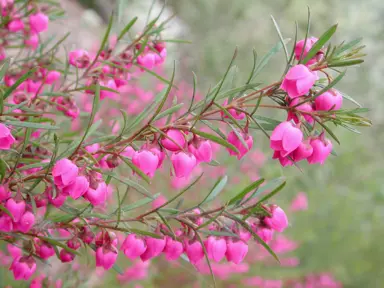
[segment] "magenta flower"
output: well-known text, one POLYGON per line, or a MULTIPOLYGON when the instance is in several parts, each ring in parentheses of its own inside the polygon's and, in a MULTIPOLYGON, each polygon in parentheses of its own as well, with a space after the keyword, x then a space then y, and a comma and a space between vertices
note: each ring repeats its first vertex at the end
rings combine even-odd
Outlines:
POLYGON ((33 213, 29 211, 27 211, 21 217, 19 222, 15 223, 15 229, 16 229, 24 233, 27 233, 32 228, 35 223, 35 217, 33 213))
POLYGON ((75 182, 76 178, 78 175, 78 168, 73 162, 68 159, 64 158, 64 159, 59 160, 54 166, 52 170, 52 174, 54 178, 54 182, 59 188, 63 188, 75 182))
POLYGON ((192 172, 196 165, 196 159, 194 155, 190 153, 183 152, 181 151, 182 152, 177 152, 172 154, 171 159, 176 178, 179 178, 188 177, 192 172))
MULTIPOLYGON (((295 108, 309 124, 313 124, 314 122, 314 118, 309 114, 305 112, 307 112, 311 113, 314 110, 311 103, 307 102, 300 105, 295 108), (300 113, 301 111, 305 113, 300 113)), ((289 111, 287 121, 293 120, 297 125, 301 122, 299 118, 295 112, 289 111)), ((293 107, 297 105, 305 100, 305 98, 299 97, 293 99, 290 103, 289 107, 293 107)))
POLYGON ((11 133, 11 132, 4 124, 0 123, 0 150, 9 150, 12 145, 15 141, 15 139, 11 133))
POLYGON ((279 232, 282 232, 287 228, 288 224, 288 219, 285 213, 279 206, 273 205, 270 210, 272 210, 269 212, 273 215, 271 217, 267 216, 264 219, 264 223, 270 228, 279 232))
MULTIPOLYGON (((234 119, 241 120, 245 118, 246 114, 243 112, 237 110, 233 108, 229 108, 231 109, 227 109, 227 110, 231 116, 233 116, 234 119)), ((221 116, 224 118, 229 118, 222 110, 221 112, 221 116)), ((228 104, 228 100, 225 100, 223 104, 223 106, 227 106, 228 104)))
POLYGON ((202 139, 195 137, 192 141, 188 146, 188 151, 194 155, 197 161, 197 163, 204 162, 211 162, 212 160, 212 155, 213 153, 210 141, 202 139))
POLYGON ((105 182, 100 182, 102 183, 98 183, 98 185, 96 189, 90 188, 88 190, 84 195, 84 196, 92 205, 97 206, 103 205, 106 202, 107 198, 107 186, 105 182))
POLYGON ((79 68, 86 68, 90 63, 90 57, 87 51, 80 49, 78 50, 74 50, 69 53, 69 63, 73 66, 79 68))
POLYGON ((308 200, 307 195, 303 192, 299 192, 296 196, 291 203, 291 210, 294 211, 298 211, 307 210, 308 208, 308 200))
POLYGON ((24 30, 24 26, 25 26, 22 20, 18 19, 13 19, 15 20, 10 21, 7 26, 9 31, 12 32, 18 32, 24 30))
POLYGON ((248 245, 244 242, 240 240, 237 240, 227 239, 227 244, 226 257, 227 261, 233 262, 233 263, 237 264, 241 263, 247 254, 248 252, 248 245))
POLYGON ((205 247, 209 258, 215 260, 213 261, 220 262, 222 258, 223 259, 226 253, 227 247, 226 241, 224 238, 220 238, 213 236, 209 236, 205 242, 205 247))
POLYGON ((231 131, 227 137, 227 141, 238 149, 239 153, 237 153, 234 151, 228 148, 227 149, 230 155, 236 155, 239 160, 250 150, 252 149, 253 145, 253 137, 250 135, 242 132, 238 132, 238 134, 240 134, 244 141, 247 146, 248 147, 245 147, 241 140, 238 138, 237 134, 233 131, 231 131))
POLYGON ((307 159, 307 160, 309 164, 313 164, 318 163, 322 165, 328 157, 332 151, 333 146, 331 141, 327 139, 323 136, 325 134, 321 134, 318 138, 315 138, 310 141, 310 145, 311 145, 313 149, 313 153, 307 159))
POLYGON ((319 111, 326 111, 337 110, 341 109, 341 108, 343 101, 343 97, 341 93, 336 90, 332 89, 331 89, 320 95, 315 99, 315 109, 319 111))
POLYGON ((295 162, 298 162, 302 160, 306 159, 311 156, 313 152, 313 148, 310 144, 310 142, 309 140, 305 140, 292 152, 291 157, 295 162))
POLYGON ((138 237, 134 234, 129 234, 126 238, 122 244, 120 249, 124 252, 125 256, 132 260, 142 255, 145 251, 147 249, 145 241, 141 238, 138 237))
POLYGON ((118 252, 116 248, 108 245, 109 246, 104 246, 97 248, 96 253, 96 267, 103 267, 105 270, 109 270, 114 265, 116 261, 118 256, 118 252))
POLYGON ((78 176, 73 183, 63 188, 63 193, 70 196, 74 199, 77 199, 84 195, 88 190, 89 188, 89 182, 85 176, 78 176))
POLYGON ((202 246, 200 242, 196 240, 193 240, 189 241, 185 241, 185 251, 191 264, 196 265, 204 256, 204 251, 202 246))
POLYGON ((20 201, 16 202, 13 198, 9 198, 11 199, 8 199, 5 205, 5 207, 9 210, 13 217, 13 221, 16 223, 19 222, 25 212, 26 206, 25 202, 24 201, 20 201))
POLYGON ((49 19, 48 16, 40 12, 39 13, 30 15, 29 17, 29 21, 31 30, 37 33, 40 33, 46 31, 48 28, 49 19))
POLYGON ((166 244, 166 240, 163 238, 161 239, 149 237, 147 237, 146 236, 145 241, 147 248, 144 253, 140 255, 140 257, 142 261, 146 261, 159 255, 163 252, 164 249, 166 244))
POLYGON ((139 151, 134 153, 132 160, 132 163, 142 170, 145 174, 151 178, 153 177, 159 165, 159 157, 154 152, 147 150, 141 150, 139 151))
POLYGON ((72 253, 67 251, 64 249, 62 249, 59 254, 61 262, 64 263, 72 262, 74 260, 75 256, 76 255, 72 253))
POLYGON ((173 152, 180 151, 181 149, 179 148, 184 148, 186 141, 184 135, 181 131, 175 129, 171 129, 166 132, 167 138, 162 138, 161 143, 162 146, 166 149, 173 152), (173 141, 169 140, 172 139, 173 141))
MULTIPOLYGON (((314 37, 309 37, 306 42, 305 44, 305 48, 304 45, 305 39, 298 41, 296 44, 294 52, 295 53, 295 57, 298 61, 300 59, 301 53, 303 53, 302 58, 303 60, 307 55, 308 53, 316 42, 318 41, 318 39, 314 37), (304 52, 302 52, 303 50, 304 47, 304 52)), ((307 62, 307 65, 311 65, 315 63, 317 60, 316 56, 315 56, 307 62)))
POLYGON ((317 79, 317 73, 312 71, 304 65, 300 64, 290 68, 285 77, 282 83, 280 88, 286 92, 287 92, 289 97, 293 99, 294 98, 307 94, 314 84, 317 79))
POLYGON ((22 257, 15 258, 11 265, 10 270, 13 271, 14 276, 15 280, 22 280, 20 279, 28 280, 36 270, 36 263, 33 257, 29 256, 26 256, 22 257))
POLYGON ((280 157, 285 157, 298 148, 303 138, 303 134, 301 130, 293 125, 291 122, 286 121, 279 124, 274 130, 270 138, 270 147, 274 150, 280 152, 280 157))
POLYGON ((170 237, 167 236, 166 239, 166 245, 163 251, 164 254, 165 253, 167 261, 173 261, 178 259, 184 251, 184 248, 183 243, 180 242, 176 240, 174 240, 170 237))

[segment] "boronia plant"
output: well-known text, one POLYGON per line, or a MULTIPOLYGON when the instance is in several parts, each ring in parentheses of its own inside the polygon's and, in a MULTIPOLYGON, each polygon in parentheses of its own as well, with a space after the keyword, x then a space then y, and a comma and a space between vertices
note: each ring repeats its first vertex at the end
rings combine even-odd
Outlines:
POLYGON ((133 18, 118 34, 111 33, 116 19, 112 16, 98 50, 93 52, 82 49, 67 51, 63 43, 69 34, 58 40, 44 36, 50 22, 64 15, 58 1, 22 0, 0 0, 1 13, 0 130, 0 239, 10 245, 13 258, 10 268, 16 280, 28 280, 56 258, 65 263, 85 254, 93 254, 96 260, 88 265, 123 272, 116 263, 119 253, 131 260, 140 259, 145 262, 160 256, 169 261, 180 259, 198 267, 206 262, 215 283, 211 262, 224 261, 240 264, 247 254, 249 245, 261 245, 278 260, 268 243, 276 232, 281 233, 288 227, 288 219, 282 208, 270 202, 272 197, 284 187, 286 180, 278 179, 266 183, 261 177, 223 202, 214 200, 227 184, 228 176, 220 177, 199 203, 186 207, 181 200, 185 193, 193 193, 207 168, 220 169, 218 151, 222 150, 241 161, 256 144, 255 135, 269 138, 272 158, 277 159, 282 166, 299 165, 306 160, 310 164, 324 164, 339 140, 329 127, 333 124, 355 132, 355 126, 371 126, 370 121, 359 114, 367 111, 351 98, 334 88, 346 73, 345 67, 360 64, 364 55, 359 40, 329 44, 338 25, 333 26, 318 38, 311 37, 308 29, 303 41, 296 34, 293 41, 283 38, 276 21, 272 19, 281 41, 259 60, 254 50, 253 65, 248 78, 241 86, 233 87, 235 53, 222 79, 203 96, 196 90, 197 77, 193 76, 193 89, 187 92, 175 80, 175 65, 169 81, 161 70, 167 57, 167 42, 179 42, 161 38, 168 21, 160 22, 160 15, 146 25, 141 33, 132 38, 128 36, 137 19, 133 18), (272 56, 280 51, 285 54, 284 73, 276 75, 276 81, 266 85, 255 80, 272 56), (181 189, 171 189, 169 200, 152 192, 151 179, 160 173, 162 181, 184 181, 181 189), (140 80, 148 74, 158 84, 150 91, 143 90, 140 80), (261 110, 272 116, 275 109, 286 111, 284 118, 273 119, 259 114, 261 110), (358 108, 343 109, 344 100, 353 102, 358 108), (127 202, 127 195, 138 192, 137 202, 127 202), (152 209, 141 209, 152 201, 152 209), (65 57, 60 57, 58 51, 65 52, 65 57))

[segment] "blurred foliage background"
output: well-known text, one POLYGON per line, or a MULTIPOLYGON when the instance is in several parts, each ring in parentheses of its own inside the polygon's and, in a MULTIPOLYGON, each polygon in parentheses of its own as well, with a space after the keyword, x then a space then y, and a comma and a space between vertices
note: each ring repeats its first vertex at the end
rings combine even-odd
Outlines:
MULTIPOLYGON (((252 66, 252 48, 256 49, 260 58, 279 40, 269 15, 273 15, 278 22, 285 38, 294 38, 295 21, 298 22, 300 38, 304 38, 307 20, 307 5, 311 11, 311 36, 318 36, 335 23, 339 24, 334 41, 348 41, 363 36, 367 55, 365 63, 359 68, 350 68, 339 89, 351 95, 365 107, 371 108, 369 115, 375 125, 369 129, 362 129, 360 136, 341 128, 337 131, 342 144, 339 148, 334 142, 338 157, 331 157, 324 166, 310 167, 304 164, 302 172, 294 167, 281 168, 278 162, 269 159, 260 172, 261 177, 270 179, 284 175, 288 178, 288 186, 274 199, 278 204, 288 208, 291 200, 300 191, 307 192, 309 199, 309 210, 290 217, 291 226, 286 233, 301 244, 296 253, 302 262, 297 268, 284 268, 272 267, 262 270, 256 265, 248 275, 261 275, 273 279, 316 272, 330 271, 347 287, 384 287, 384 248, 382 244, 384 236, 384 108, 382 75, 384 75, 384 47, 383 26, 384 2, 379 0, 354 0, 324 1, 296 0, 265 1, 259 0, 157 0, 152 10, 153 16, 165 5, 165 15, 175 15, 170 25, 171 38, 190 40, 192 44, 173 44, 167 61, 170 66, 173 60, 178 60, 178 78, 192 83, 192 70, 197 74, 199 89, 202 93, 219 80, 228 65, 236 46, 238 47, 238 84, 244 82, 252 66)), ((124 0, 122 25, 128 23, 131 18, 138 15, 144 23, 149 9, 152 4, 152 0, 124 0)), ((98 1, 81 0, 84 9, 92 9, 93 16, 105 21, 116 3, 112 0, 98 1)), ((282 53, 271 61, 259 77, 260 81, 272 81, 279 77, 285 64, 282 53)), ((262 134, 257 133, 254 146, 266 152, 268 158, 272 155, 262 134)), ((157 279, 153 287, 185 287, 178 283, 162 285, 161 275, 152 275, 157 279)), ((82 10, 80 14, 90 26, 101 25, 102 21, 89 21, 89 10, 82 10)), ((68 16, 71 20, 71 10, 68 16)))

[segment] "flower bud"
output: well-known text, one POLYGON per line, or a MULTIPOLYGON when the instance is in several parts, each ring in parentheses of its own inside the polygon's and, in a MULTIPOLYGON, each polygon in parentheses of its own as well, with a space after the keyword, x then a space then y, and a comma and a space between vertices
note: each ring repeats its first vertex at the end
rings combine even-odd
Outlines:
POLYGON ((238 149, 239 153, 237 153, 234 151, 228 148, 227 149, 230 155, 237 155, 237 158, 240 160, 248 151, 252 149, 253 145, 253 138, 252 136, 242 132, 238 132, 238 133, 243 139, 247 147, 244 146, 243 142, 239 139, 237 134, 233 131, 231 131, 228 136, 227 138, 228 142, 234 146, 238 149))
POLYGON ((162 146, 166 149, 173 152, 180 151, 182 147, 183 148, 184 148, 186 141, 184 136, 182 132, 178 130, 174 129, 171 129, 166 132, 167 137, 162 138, 161 141, 162 146), (173 141, 169 140, 172 139, 173 141))
POLYGON ((192 173, 192 171, 196 165, 196 159, 194 155, 190 153, 183 152, 181 151, 182 152, 177 152, 172 154, 171 159, 176 178, 180 178, 187 177, 192 173))
POLYGON ((279 206, 273 205, 270 209, 271 217, 267 216, 264 219, 264 223, 270 228, 279 232, 283 232, 288 226, 288 219, 285 213, 279 206))
POLYGON ((234 262, 232 263, 238 264, 242 262, 248 252, 248 245, 244 242, 240 240, 233 240, 229 238, 228 240, 227 238, 227 244, 226 257, 227 261, 234 262))
POLYGON ((25 256, 21 257, 15 258, 11 265, 10 270, 13 271, 14 276, 15 280, 19 280, 21 279, 28 280, 31 276, 36 270, 36 263, 33 257, 31 256, 25 256))

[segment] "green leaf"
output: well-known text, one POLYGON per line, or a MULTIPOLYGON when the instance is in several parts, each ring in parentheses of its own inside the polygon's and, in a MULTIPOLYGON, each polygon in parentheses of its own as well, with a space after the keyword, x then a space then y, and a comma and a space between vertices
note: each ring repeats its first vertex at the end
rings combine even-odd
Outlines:
POLYGON ((82 255, 77 251, 75 250, 70 248, 65 244, 63 243, 48 237, 42 236, 36 236, 39 238, 44 241, 49 243, 55 246, 58 246, 62 248, 68 252, 69 252, 76 255, 82 255))
POLYGON ((172 88, 175 75, 175 63, 174 63, 172 75, 171 79, 171 83, 169 85, 163 98, 155 112, 148 122, 150 124, 156 117, 161 111, 170 93, 172 88))
POLYGON ((362 59, 357 59, 353 60, 349 60, 333 61, 330 63, 328 65, 329 68, 334 67, 341 67, 357 65, 362 63, 365 61, 362 59))
POLYGON ((245 188, 239 193, 231 199, 229 200, 228 205, 232 205, 238 202, 241 202, 246 195, 250 192, 258 188, 264 181, 264 179, 262 178, 252 183, 245 188))
POLYGON ((332 132, 332 130, 323 123, 320 121, 318 121, 315 119, 318 124, 323 127, 330 136, 340 145, 340 142, 336 135, 332 132))
POLYGON ((238 149, 234 146, 225 140, 214 135, 203 132, 196 129, 191 129, 191 132, 202 137, 202 138, 210 140, 223 146, 237 153, 239 153, 238 149))
POLYGON ((286 184, 286 181, 284 181, 284 182, 274 189, 269 193, 259 200, 256 205, 260 204, 266 201, 270 198, 274 196, 276 194, 281 190, 283 189, 286 184))
POLYGON ((282 178, 277 178, 270 181, 268 181, 268 183, 263 186, 258 188, 243 204, 256 197, 260 195, 266 191, 275 189, 279 186, 286 181, 284 177, 280 177, 282 178))
POLYGON ((122 39, 126 33, 128 33, 131 28, 135 23, 137 21, 138 17, 134 17, 122 30, 119 35, 117 39, 118 39, 118 41, 122 39))
POLYGON ((362 105, 360 104, 350 96, 344 93, 342 93, 339 91, 342 95, 343 97, 344 98, 350 101, 356 105, 360 107, 362 107, 362 105))
POLYGON ((217 180, 212 189, 207 195, 204 199, 198 206, 200 206, 211 201, 215 199, 219 193, 223 190, 226 185, 228 180, 228 176, 226 175, 217 180))
POLYGON ((289 63, 289 57, 288 50, 284 41, 282 34, 278 25, 276 21, 272 15, 270 16, 272 20, 278 35, 282 45, 283 45, 283 46, 285 53, 287 63, 289 63))
POLYGON ((152 198, 147 197, 139 200, 131 204, 121 207, 121 210, 125 212, 127 212, 136 209, 152 202, 160 196, 160 193, 154 194, 152 198))
POLYGON ((120 160, 121 159, 136 173, 145 181, 148 183, 150 183, 151 180, 150 179, 140 168, 135 165, 129 160, 126 158, 122 156, 120 156, 120 160))
MULTIPOLYGON (((82 144, 86 139, 90 131, 97 112, 98 112, 100 99, 100 85, 98 84, 96 84, 96 89, 93 102, 92 109, 92 110, 88 124, 83 136, 73 153, 73 154, 77 152, 80 148, 82 145, 82 144)), ((102 123, 99 121, 101 123, 97 124, 99 125, 102 123)), ((94 127, 96 127, 96 122, 95 125, 94 127)), ((93 131, 97 129, 93 128, 95 129, 93 131)))
POLYGON ((163 236, 158 234, 147 231, 131 228, 129 228, 130 232, 141 235, 145 236, 149 236, 153 238, 162 239, 163 239, 163 236))
POLYGON ((301 63, 304 64, 305 64, 315 56, 322 48, 331 38, 336 31, 338 26, 339 25, 335 24, 324 33, 312 47, 305 57, 301 63))
POLYGON ((352 48, 361 42, 363 38, 361 37, 347 43, 343 45, 339 48, 336 49, 335 54, 337 56, 348 50, 352 48))
MULTIPOLYGON (((255 78, 268 63, 273 56, 280 51, 283 47, 282 43, 280 42, 279 42, 273 47, 272 47, 270 51, 261 59, 254 72, 251 81, 255 78)), ((286 44, 289 43, 290 39, 284 39, 284 43, 286 44)))
POLYGON ((116 180, 124 184, 133 188, 138 192, 150 198, 154 198, 153 197, 150 192, 141 185, 138 183, 131 180, 127 178, 121 178, 116 175, 116 174, 109 172, 104 172, 105 175, 109 175, 116 180))
POLYGON ((7 208, 2 205, 0 205, 0 211, 4 212, 5 213, 10 217, 11 217, 12 221, 14 219, 13 216, 13 215, 7 208))
POLYGON ((5 162, 1 157, 0 159, 0 183, 2 182, 5 176, 6 172, 7 166, 5 162))
POLYGON ((171 115, 181 109, 184 105, 184 103, 180 103, 160 113, 156 116, 154 120, 155 120, 155 121, 165 117, 166 116, 171 115))
MULTIPOLYGON (((308 6, 307 26, 305 37, 303 48, 300 54, 299 61, 300 64, 303 59, 304 51, 305 51, 304 47, 306 47, 309 35, 311 20, 311 16, 310 9, 308 6)), ((293 55, 294 53, 294 49, 295 51, 296 43, 293 47, 293 55)), ((297 31, 297 23, 296 25, 296 33, 297 31)))
POLYGON ((55 126, 42 124, 32 122, 16 121, 9 121, 7 119, 4 123, 8 125, 11 125, 16 127, 20 127, 37 129, 52 130, 57 130, 61 128, 59 126, 55 126))
POLYGON ((0 74, 0 81, 2 81, 4 77, 8 70, 10 64, 10 60, 11 60, 9 57, 8 60, 7 58, 1 67, 0 74))
POLYGON ((169 85, 173 85, 175 88, 176 86, 171 83, 172 82, 166 79, 160 75, 151 70, 146 68, 146 67, 139 65, 135 63, 134 64, 134 65, 145 71, 149 74, 155 77, 159 80, 169 85))
POLYGON ((128 132, 130 131, 142 122, 145 118, 149 116, 149 115, 160 101, 164 96, 166 92, 165 90, 157 94, 153 102, 143 110, 144 111, 137 116, 136 115, 135 119, 131 125, 127 128, 126 132, 128 132))

